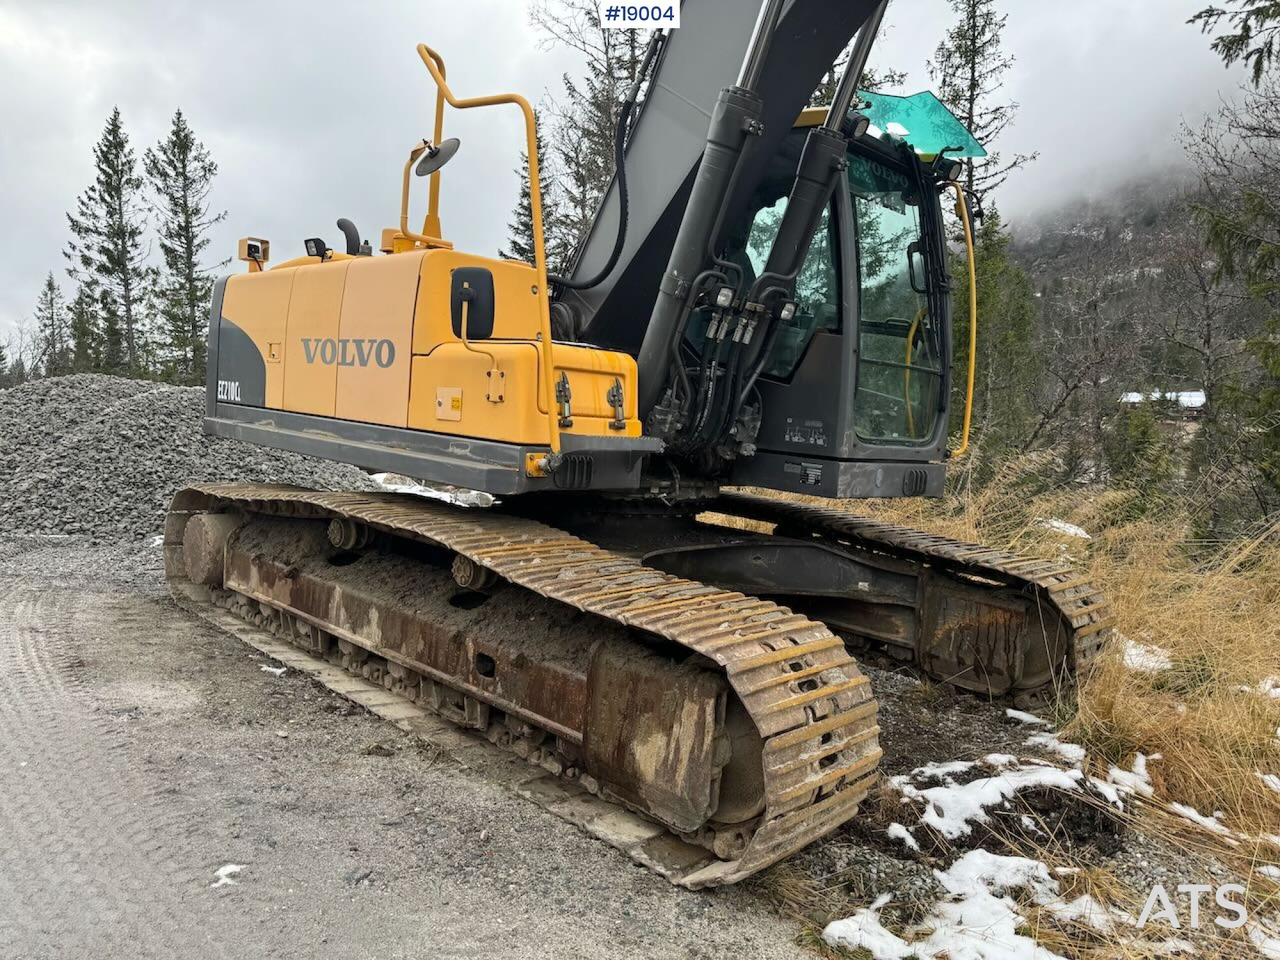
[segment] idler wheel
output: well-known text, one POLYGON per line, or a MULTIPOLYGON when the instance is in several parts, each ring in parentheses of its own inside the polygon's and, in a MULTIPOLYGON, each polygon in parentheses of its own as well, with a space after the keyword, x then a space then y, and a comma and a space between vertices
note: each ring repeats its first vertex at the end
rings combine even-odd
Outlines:
POLYGON ((229 514, 204 513, 190 518, 185 527, 183 538, 183 560, 188 579, 195 584, 219 588, 223 586, 226 545, 230 537, 242 524, 241 517, 229 514))

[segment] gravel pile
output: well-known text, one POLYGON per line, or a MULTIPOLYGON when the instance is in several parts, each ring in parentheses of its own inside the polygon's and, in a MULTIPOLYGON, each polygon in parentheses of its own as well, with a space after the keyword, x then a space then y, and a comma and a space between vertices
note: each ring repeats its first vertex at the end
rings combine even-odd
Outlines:
POLYGON ((205 400, 203 388, 170 386, 98 375, 79 375, 34 381, 0 392, 0 531, 33 534, 70 534, 102 539, 137 538, 160 533, 168 504, 175 490, 192 482, 221 481, 278 482, 327 489, 363 489, 374 485, 358 468, 203 435, 200 426, 205 400))

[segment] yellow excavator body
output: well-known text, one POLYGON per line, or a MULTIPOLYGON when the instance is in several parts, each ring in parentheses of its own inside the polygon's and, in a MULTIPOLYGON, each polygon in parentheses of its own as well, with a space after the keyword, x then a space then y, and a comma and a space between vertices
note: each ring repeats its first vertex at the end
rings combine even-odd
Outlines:
MULTIPOLYGON (((381 257, 307 257, 229 278, 224 292, 223 321, 239 326, 266 362, 266 409, 529 445, 549 445, 547 402, 540 387, 539 288, 535 269, 524 263, 480 257, 445 249, 418 249, 381 257), (479 269, 492 277, 492 335, 473 343, 452 322, 450 297, 454 277, 468 269, 479 269)), ((553 381, 567 384, 571 414, 560 421, 562 433, 634 438, 642 433, 636 414, 636 363, 628 354, 557 342, 550 347, 553 381)))

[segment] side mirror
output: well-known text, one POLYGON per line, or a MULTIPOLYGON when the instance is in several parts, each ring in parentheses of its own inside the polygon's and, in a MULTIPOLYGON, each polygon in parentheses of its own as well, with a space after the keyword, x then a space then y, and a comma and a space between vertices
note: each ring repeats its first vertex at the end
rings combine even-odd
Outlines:
POLYGON ((428 146, 415 168, 416 175, 420 177, 427 176, 436 172, 452 159, 460 147, 460 141, 456 138, 449 138, 436 145, 428 146))
POLYGON ((493 276, 490 270, 480 267, 460 267, 451 272, 451 307, 452 329, 455 336, 467 340, 479 340, 492 338, 495 318, 495 301, 493 276))

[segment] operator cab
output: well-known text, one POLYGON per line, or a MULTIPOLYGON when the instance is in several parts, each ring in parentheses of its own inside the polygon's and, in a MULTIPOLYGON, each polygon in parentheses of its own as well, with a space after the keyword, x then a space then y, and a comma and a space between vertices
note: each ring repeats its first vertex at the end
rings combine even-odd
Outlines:
MULTIPOLYGON (((824 214, 795 282, 793 316, 780 322, 751 401, 760 419, 752 453, 735 458, 730 472, 732 481, 838 497, 939 495, 947 452, 951 354, 950 279, 936 165, 921 157, 921 146, 873 129, 851 143, 846 174, 824 214)), ((762 273, 782 220, 809 125, 822 113, 808 110, 772 162, 741 222, 730 229, 728 259, 742 266, 750 280, 762 273)), ((981 150, 966 131, 948 126, 930 132, 960 145, 946 152, 949 157, 981 150)), ((684 347, 686 357, 700 356, 706 318, 690 324, 684 347)), ((954 126, 960 126, 930 94, 910 98, 875 98, 901 116, 903 105, 927 96, 954 126)), ((908 128, 882 114, 876 118, 893 130, 908 128)))

